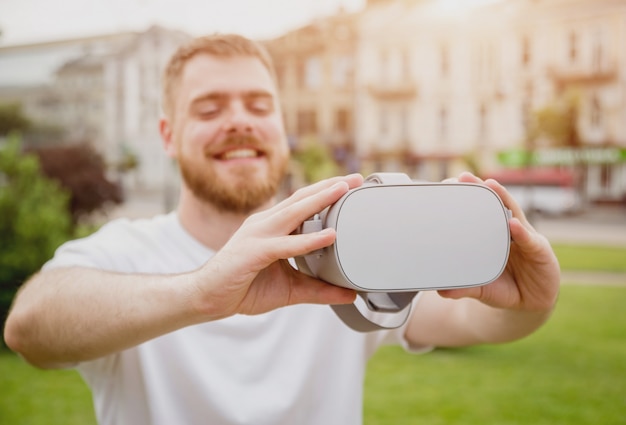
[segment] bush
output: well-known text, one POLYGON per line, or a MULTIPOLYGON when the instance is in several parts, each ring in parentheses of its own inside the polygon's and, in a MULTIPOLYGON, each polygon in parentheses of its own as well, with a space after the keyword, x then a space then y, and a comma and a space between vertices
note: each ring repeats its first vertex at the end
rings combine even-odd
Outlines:
POLYGON ((43 176, 36 156, 22 153, 20 138, 12 134, 0 148, 0 241, 0 316, 4 319, 16 290, 27 278, 35 272, 51 257, 58 246, 70 238, 72 233, 71 218, 68 207, 69 193, 60 187, 58 183, 43 176))
POLYGON ((0 136, 5 136, 13 131, 24 131, 29 129, 32 125, 31 121, 26 116, 20 103, 0 103, 0 136))
POLYGON ((49 178, 55 180, 70 193, 69 207, 73 223, 77 224, 81 218, 89 216, 93 212, 101 210, 112 204, 120 204, 123 200, 122 191, 120 185, 109 180, 106 175, 106 165, 100 154, 87 144, 79 144, 75 145, 57 145, 37 148, 29 151, 38 156, 42 173, 49 178))

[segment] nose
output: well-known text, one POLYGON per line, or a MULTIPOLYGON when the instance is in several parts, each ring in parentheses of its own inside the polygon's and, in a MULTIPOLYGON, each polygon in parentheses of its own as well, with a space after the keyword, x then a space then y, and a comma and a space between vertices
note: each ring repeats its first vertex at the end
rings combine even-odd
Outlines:
POLYGON ((225 120, 223 128, 227 133, 247 133, 252 131, 252 118, 250 113, 242 102, 236 101, 238 102, 232 102, 225 120))

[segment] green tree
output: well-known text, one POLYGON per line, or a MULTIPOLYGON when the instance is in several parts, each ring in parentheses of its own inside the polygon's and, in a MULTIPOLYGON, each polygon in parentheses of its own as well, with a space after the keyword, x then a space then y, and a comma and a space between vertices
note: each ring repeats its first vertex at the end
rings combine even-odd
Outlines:
POLYGON ((559 98, 540 109, 534 111, 529 137, 534 143, 540 139, 547 140, 551 146, 577 148, 583 144, 579 134, 578 127, 578 120, 580 105, 580 97, 576 91, 568 91, 559 98))
POLYGON ((71 218, 68 206, 69 194, 54 181, 42 176, 37 156, 22 153, 20 137, 13 133, 0 146, 0 241, 0 316, 4 319, 16 290, 23 281, 39 269, 59 245, 71 237, 71 218))
POLYGON ((27 130, 31 127, 31 123, 22 110, 22 106, 18 103, 0 103, 0 136, 5 136, 12 131, 19 131, 23 132, 27 130))
POLYGON ((293 156, 295 160, 302 168, 305 180, 309 183, 311 183, 336 175, 338 171, 338 167, 327 147, 315 139, 311 138, 304 141, 303 148, 296 150, 293 156))
MULTIPOLYGON (((581 100, 579 91, 572 88, 564 92, 552 102, 534 112, 526 143, 529 152, 528 159, 530 167, 535 148, 542 142, 544 146, 573 149, 580 149, 585 145, 578 128, 581 100)), ((581 199, 586 200, 586 195, 584 183, 587 170, 586 165, 577 159, 571 166, 575 173, 575 187, 581 199)))

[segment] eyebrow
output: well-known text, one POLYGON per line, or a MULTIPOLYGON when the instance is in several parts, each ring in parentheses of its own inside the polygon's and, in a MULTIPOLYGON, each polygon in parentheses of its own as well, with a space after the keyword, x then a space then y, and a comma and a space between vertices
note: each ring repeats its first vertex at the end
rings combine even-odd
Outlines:
MULTIPOLYGON (((212 92, 201 95, 193 99, 190 106, 193 106, 206 101, 222 101, 232 96, 227 92, 221 92, 212 92)), ((261 98, 268 98, 273 99, 274 95, 268 91, 264 90, 250 90, 242 93, 241 96, 246 100, 261 98)))

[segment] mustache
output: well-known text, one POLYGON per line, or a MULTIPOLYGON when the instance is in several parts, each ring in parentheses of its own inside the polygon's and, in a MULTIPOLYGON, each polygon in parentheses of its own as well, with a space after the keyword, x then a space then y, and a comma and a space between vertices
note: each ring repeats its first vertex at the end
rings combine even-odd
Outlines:
POLYGON ((213 155, 217 151, 221 151, 227 148, 242 146, 255 149, 260 151, 264 151, 261 141, 257 138, 253 136, 247 135, 233 135, 225 138, 218 146, 214 146, 210 145, 205 147, 204 152, 207 155, 213 155))
POLYGON ((237 135, 233 136, 228 136, 221 144, 228 146, 235 145, 235 146, 242 145, 259 145, 260 141, 256 137, 248 135, 237 135))

